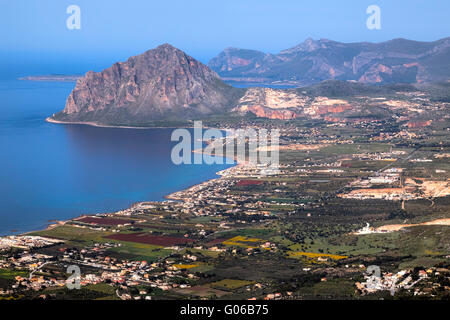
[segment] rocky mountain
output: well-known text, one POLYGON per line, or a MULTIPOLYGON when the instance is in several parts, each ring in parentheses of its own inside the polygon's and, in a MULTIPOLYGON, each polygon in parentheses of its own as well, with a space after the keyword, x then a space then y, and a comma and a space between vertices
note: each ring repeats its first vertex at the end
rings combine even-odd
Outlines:
POLYGON ((343 43, 324 39, 318 40, 308 39, 304 42, 294 47, 275 54, 264 53, 259 51, 234 48, 227 48, 207 64, 224 79, 229 81, 274 84, 279 83, 303 85, 317 83, 328 79, 347 80, 353 80, 364 83, 418 83, 444 81, 450 79, 450 37, 433 42, 421 42, 402 39, 397 39, 380 43, 343 43))
POLYGON ((416 114, 417 122, 430 119, 420 119, 421 109, 431 107, 434 102, 442 104, 449 101, 448 81, 438 85, 425 82, 424 77, 428 75, 427 81, 433 79, 430 74, 437 78, 437 72, 429 73, 430 67, 425 68, 423 62, 413 65, 405 63, 414 57, 422 57, 420 61, 434 61, 441 66, 441 75, 448 66, 449 60, 443 60, 449 38, 435 43, 415 43, 396 40, 382 44, 342 44, 325 40, 316 41, 310 40, 298 46, 282 52, 278 56, 264 54, 249 50, 230 49, 225 51, 209 65, 218 69, 219 60, 225 61, 219 72, 234 75, 249 72, 245 76, 255 75, 255 70, 265 70, 264 75, 273 74, 273 78, 265 78, 260 74, 262 79, 272 79, 300 70, 293 67, 309 64, 302 74, 304 81, 318 81, 333 73, 334 78, 356 76, 358 80, 326 80, 316 84, 292 89, 278 89, 259 87, 235 88, 224 83, 216 72, 171 45, 165 44, 97 73, 91 71, 78 80, 75 88, 68 97, 64 110, 50 117, 48 121, 92 123, 103 125, 123 125, 142 126, 167 125, 186 120, 210 118, 219 115, 243 115, 286 120, 299 118, 338 122, 372 119, 382 120, 394 116, 400 119, 409 118, 409 114, 416 114), (413 78, 424 82, 419 84, 393 83, 412 70, 417 70, 413 78), (372 53, 376 51, 384 58, 376 59, 372 53), (387 82, 387 84, 375 85, 370 82, 387 82), (350 71, 346 69, 350 59, 352 66, 350 71), (418 101, 407 103, 412 97, 418 101), (367 49, 377 47, 369 54, 367 49), (279 71, 270 68, 276 64, 279 71))
POLYGON ((100 124, 126 125, 131 124, 136 125, 143 124, 156 120, 184 120, 214 114, 219 114, 229 111, 243 94, 243 90, 232 87, 224 83, 214 71, 183 52, 168 44, 164 44, 154 49, 130 58, 125 62, 116 63, 111 67, 101 72, 97 73, 91 71, 77 81, 76 86, 67 99, 66 105, 63 111, 52 116, 48 121, 75 122, 92 122, 100 124))

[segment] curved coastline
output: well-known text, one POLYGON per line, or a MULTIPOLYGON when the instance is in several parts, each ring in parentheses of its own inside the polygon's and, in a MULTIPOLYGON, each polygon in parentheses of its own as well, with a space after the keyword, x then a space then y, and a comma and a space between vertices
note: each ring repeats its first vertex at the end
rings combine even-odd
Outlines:
MULTIPOLYGON (((238 163, 233 166, 229 168, 215 172, 218 177, 209 179, 200 183, 195 184, 188 187, 168 194, 164 196, 164 199, 171 201, 185 201, 185 198, 176 195, 194 188, 200 187, 203 185, 213 182, 222 178, 223 176, 223 172, 244 164, 238 163)), ((139 201, 134 203, 127 208, 122 210, 111 212, 102 213, 84 214, 65 220, 51 220, 52 223, 47 225, 43 230, 50 230, 56 227, 63 225, 68 222, 75 220, 82 217, 93 216, 104 214, 109 214, 113 215, 121 211, 131 210, 137 206, 151 202, 163 202, 166 200, 160 200, 158 201, 139 201)), ((31 231, 23 232, 18 235, 25 235, 36 232, 42 230, 31 230, 31 231)), ((8 236, 7 234, 3 236, 8 236)))
POLYGON ((143 129, 164 128, 169 128, 171 127, 167 127, 149 126, 148 127, 142 126, 127 126, 109 125, 103 124, 96 122, 89 122, 77 121, 79 122, 71 121, 64 121, 56 120, 51 117, 47 117, 45 120, 46 122, 58 124, 71 124, 84 125, 103 128, 115 128, 136 129, 143 129))
MULTIPOLYGON (((56 120, 51 117, 48 117, 44 120, 47 122, 57 124, 70 124, 83 125, 104 128, 113 128, 136 129, 156 129, 179 128, 194 128, 194 126, 187 126, 189 125, 183 126, 135 126, 113 125, 109 125, 96 122, 88 121, 66 121, 56 120)), ((227 131, 230 129, 222 128, 218 128, 206 126, 202 124, 202 128, 217 129, 223 131, 227 131)))
MULTIPOLYGON (((81 214, 72 218, 64 220, 53 219, 48 221, 48 223, 44 229, 38 229, 22 232, 14 233, 16 232, 5 234, 0 236, 7 236, 15 234, 20 235, 25 235, 43 230, 49 230, 78 218, 86 216, 95 216, 101 214, 115 214, 120 211, 133 209, 135 207, 149 202, 150 201, 141 201, 135 202, 125 209, 112 212, 85 214, 81 214)), ((152 201, 150 202, 163 202, 167 200, 174 201, 182 201, 186 200, 182 197, 177 196, 177 194, 212 182, 221 179, 226 171, 244 164, 239 162, 236 158, 233 158, 235 164, 230 164, 229 168, 220 170, 215 173, 218 177, 215 177, 176 191, 170 193, 164 196, 166 200, 152 201)), ((68 122, 55 120, 50 117, 48 117, 44 120, 50 123, 63 124, 76 124, 107 128, 116 128, 139 129, 146 129, 167 128, 169 127, 136 127, 122 126, 104 125, 93 122, 68 122)), ((208 154, 203 152, 203 150, 194 150, 191 152, 195 153, 208 154)), ((220 130, 227 131, 227 129, 218 129, 220 130)))

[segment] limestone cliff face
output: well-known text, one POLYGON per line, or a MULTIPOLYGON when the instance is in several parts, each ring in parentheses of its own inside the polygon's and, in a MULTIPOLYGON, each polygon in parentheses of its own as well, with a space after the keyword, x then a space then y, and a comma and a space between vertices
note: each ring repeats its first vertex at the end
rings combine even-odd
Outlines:
POLYGON ((297 118, 298 114, 294 111, 290 110, 277 109, 279 110, 269 108, 265 108, 261 106, 255 105, 257 106, 249 106, 247 110, 254 114, 258 117, 273 119, 288 120, 297 118))
POLYGON ((307 100, 307 98, 298 94, 295 90, 279 90, 268 88, 254 87, 256 88, 249 88, 243 97, 239 100, 238 105, 232 110, 241 113, 251 112, 259 117, 263 117, 273 119, 284 119, 282 120, 292 119, 297 117, 297 111, 304 105, 307 100))
POLYGON ((53 116, 54 120, 64 121, 93 122, 108 124, 137 124, 152 120, 179 119, 184 119, 226 112, 234 106, 242 91, 225 84, 214 71, 181 51, 168 44, 164 44, 154 49, 130 58, 125 62, 116 63, 111 67, 101 72, 97 73, 90 71, 82 78, 78 80, 75 88, 67 99, 66 105, 63 111, 53 116))
POLYGON ((291 89, 276 89, 256 87, 247 89, 245 95, 239 100, 238 105, 232 110, 241 113, 251 112, 258 117, 286 120, 300 117, 313 118, 323 118, 325 115, 343 112, 354 109, 346 100, 338 99, 330 99, 326 97, 319 96, 314 98, 303 94, 299 90, 291 89))

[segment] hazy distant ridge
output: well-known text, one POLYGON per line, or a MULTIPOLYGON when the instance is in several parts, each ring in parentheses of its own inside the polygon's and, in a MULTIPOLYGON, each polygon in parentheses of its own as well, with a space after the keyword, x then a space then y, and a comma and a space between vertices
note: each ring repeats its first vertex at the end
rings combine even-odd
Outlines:
POLYGON ((443 81, 450 79, 450 37, 432 42, 421 42, 403 39, 396 39, 380 43, 361 42, 357 43, 343 43, 325 39, 317 40, 309 39, 298 45, 282 51, 278 54, 271 54, 253 50, 234 48, 227 48, 207 64, 222 77, 233 81, 271 83, 279 81, 286 82, 297 82, 301 84, 309 84, 331 79, 342 80, 352 80, 364 83, 417 83, 443 81))

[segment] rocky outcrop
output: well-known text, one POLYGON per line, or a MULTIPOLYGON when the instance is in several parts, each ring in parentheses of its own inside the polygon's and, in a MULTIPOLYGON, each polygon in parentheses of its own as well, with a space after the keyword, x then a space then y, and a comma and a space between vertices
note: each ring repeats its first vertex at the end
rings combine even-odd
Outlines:
POLYGON ((235 105, 237 100, 242 96, 244 90, 231 87, 224 83, 216 73, 203 64, 167 43, 154 49, 130 58, 125 62, 116 63, 111 67, 101 72, 97 73, 90 71, 82 78, 78 80, 76 86, 67 99, 66 105, 63 111, 53 116, 52 120, 76 122, 94 122, 104 124, 139 124, 154 120, 169 120, 186 119, 227 112, 235 105))
POLYGON ((287 120, 294 119, 298 116, 297 115, 294 111, 282 109, 277 109, 279 110, 264 107, 259 105, 255 105, 253 106, 249 106, 244 109, 241 109, 252 113, 258 117, 260 117, 272 119, 276 119, 287 120))
POLYGON ((241 113, 251 112, 252 113, 259 117, 263 117, 273 119, 282 119, 284 120, 296 118, 298 113, 295 111, 301 109, 309 98, 301 95, 296 90, 284 90, 258 87, 260 88, 249 88, 243 97, 238 101, 238 106, 232 110, 241 113))
POLYGON ((347 100, 337 99, 331 99, 324 96, 312 97, 303 93, 302 89, 279 89, 263 88, 249 88, 243 97, 239 100, 238 105, 232 111, 238 112, 243 114, 250 112, 259 117, 264 117, 272 119, 281 119, 285 120, 300 117, 306 117, 323 118, 330 114, 342 113, 346 111, 353 110, 353 106, 349 104, 347 100))
POLYGON ((432 124, 432 120, 427 120, 429 121, 411 121, 406 124, 407 127, 410 128, 421 128, 426 127, 432 124))

